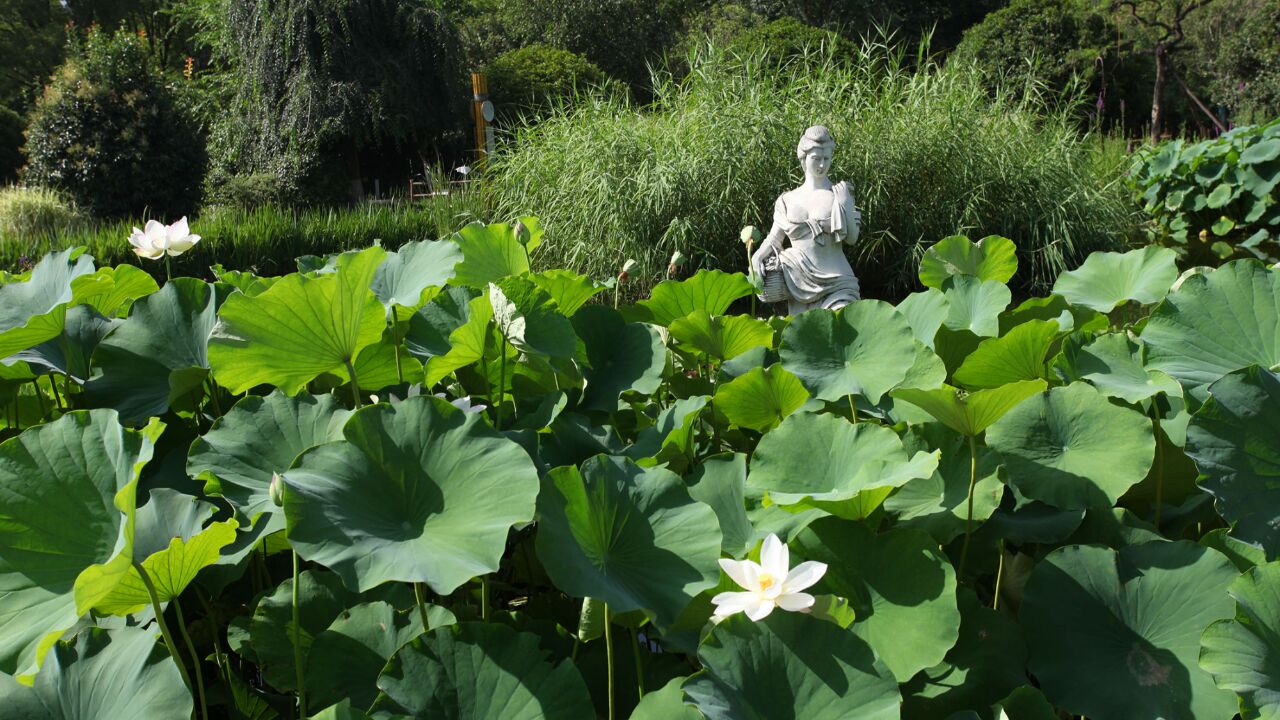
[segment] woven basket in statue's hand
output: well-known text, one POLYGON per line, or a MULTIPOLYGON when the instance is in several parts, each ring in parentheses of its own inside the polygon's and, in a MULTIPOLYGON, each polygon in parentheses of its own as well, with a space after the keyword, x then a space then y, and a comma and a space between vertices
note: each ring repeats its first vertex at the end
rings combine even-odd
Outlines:
POLYGON ((769 303, 786 301, 788 295, 779 256, 775 253, 764 259, 762 266, 763 273, 762 282, 762 288, 759 298, 763 301, 769 303))

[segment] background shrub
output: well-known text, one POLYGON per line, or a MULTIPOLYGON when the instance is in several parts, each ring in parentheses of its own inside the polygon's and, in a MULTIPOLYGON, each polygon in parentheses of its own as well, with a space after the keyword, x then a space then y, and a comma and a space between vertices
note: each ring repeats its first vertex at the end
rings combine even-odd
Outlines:
POLYGON ((43 251, 36 252, 23 245, 23 239, 76 230, 84 219, 73 204, 61 194, 51 189, 8 186, 0 189, 0 242, 9 254, 11 247, 14 254, 37 258, 43 251))
POLYGON ((194 211, 199 198, 205 159, 202 138, 184 106, 180 93, 151 62, 144 44, 136 35, 122 31, 112 34, 93 29, 55 75, 35 109, 27 132, 25 182, 60 188, 91 214, 101 217, 149 214, 173 218, 194 211))
POLYGON ((807 125, 826 124, 838 142, 833 177, 849 179, 864 217, 863 237, 856 250, 855 267, 869 294, 892 294, 914 287, 916 262, 926 246, 956 232, 980 237, 993 232, 1015 239, 1020 251, 1025 285, 1043 290, 1065 268, 1076 266, 1091 250, 1115 248, 1133 231, 1135 222, 1116 166, 1099 175, 1096 153, 1063 112, 1049 112, 1036 96, 990 98, 978 73, 962 67, 906 69, 900 55, 868 42, 849 63, 837 60, 830 50, 801 57, 776 68, 758 56, 741 58, 712 53, 698 60, 683 82, 659 81, 652 110, 640 110, 616 98, 601 97, 556 111, 542 122, 519 127, 513 142, 492 164, 498 218, 529 213, 541 217, 549 230, 538 261, 608 278, 626 257, 637 258, 650 282, 659 277, 673 249, 681 249, 699 265, 740 269, 745 261, 737 232, 743 224, 769 225, 775 197, 802 178, 794 153, 795 143, 807 125))
POLYGON ((7 107, 0 107, 0 183, 10 182, 16 179, 19 170, 24 162, 21 150, 23 142, 23 134, 24 122, 21 116, 15 111, 7 107))
POLYGON ((277 176, 267 173, 228 174, 216 171, 210 173, 206 188, 206 205, 244 210, 251 210, 262 206, 277 205, 283 206, 286 202, 286 189, 277 176))
POLYGON ((502 54, 486 67, 489 95, 498 112, 505 117, 513 117, 521 111, 530 110, 536 113, 545 109, 556 101, 571 97, 577 88, 585 88, 603 83, 607 77, 598 66, 581 56, 565 50, 541 44, 535 44, 502 54))
POLYGON ((758 54, 779 63, 822 47, 830 47, 832 55, 842 58, 853 54, 856 48, 852 42, 831 31, 804 24, 790 16, 746 29, 731 40, 728 46, 730 52, 742 55, 758 54))

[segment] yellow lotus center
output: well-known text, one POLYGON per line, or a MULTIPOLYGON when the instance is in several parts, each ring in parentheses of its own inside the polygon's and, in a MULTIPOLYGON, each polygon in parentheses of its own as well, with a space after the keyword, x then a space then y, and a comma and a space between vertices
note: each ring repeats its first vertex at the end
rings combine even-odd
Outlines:
POLYGON ((761 590, 766 590, 775 585, 776 581, 773 575, 769 573, 762 573, 758 576, 758 580, 761 590))

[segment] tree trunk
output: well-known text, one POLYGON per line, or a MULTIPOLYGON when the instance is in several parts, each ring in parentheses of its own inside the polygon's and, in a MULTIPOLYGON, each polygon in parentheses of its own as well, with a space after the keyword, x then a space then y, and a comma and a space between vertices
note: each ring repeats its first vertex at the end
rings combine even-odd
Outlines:
POLYGON ((1155 77, 1153 91, 1151 118, 1151 136, 1150 141, 1153 146, 1159 143, 1163 127, 1163 115, 1162 100, 1165 82, 1165 68, 1167 60, 1166 48, 1164 43, 1157 43, 1154 50, 1155 64, 1155 77))

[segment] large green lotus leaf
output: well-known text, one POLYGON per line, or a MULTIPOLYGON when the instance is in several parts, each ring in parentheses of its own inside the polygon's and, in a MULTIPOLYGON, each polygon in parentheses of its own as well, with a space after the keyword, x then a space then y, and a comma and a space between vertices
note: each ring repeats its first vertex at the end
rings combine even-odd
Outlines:
POLYGON ((137 479, 143 465, 152 457, 152 441, 142 434, 122 427, 114 410, 74 411, 51 423, 31 428, 0 445, 0 671, 19 674, 33 673, 42 654, 83 613, 108 594, 131 566, 137 479))
POLYGON ((921 670, 939 664, 958 638, 961 619, 956 600, 956 578, 954 569, 933 538, 923 531, 897 528, 878 535, 865 525, 826 517, 809 525, 792 543, 798 556, 828 564, 827 572, 811 592, 830 593, 849 600, 857 621, 850 628, 867 642, 900 682, 905 682, 921 670))
POLYGON ((784 329, 779 353, 783 367, 797 376, 814 397, 824 400, 839 400, 854 393, 876 404, 885 393, 904 380, 915 358, 915 340, 905 319, 889 304, 875 300, 861 300, 836 311, 817 309, 800 314, 784 329))
POLYGON ((59 335, 38 345, 15 354, 10 358, 62 373, 82 384, 90 378, 91 358, 94 351, 105 336, 124 321, 104 317, 92 307, 85 305, 69 307, 66 311, 63 327, 59 335))
POLYGON ((1106 396, 1120 398, 1126 402, 1135 404, 1161 393, 1171 396, 1182 396, 1182 387, 1170 375, 1158 370, 1148 370, 1143 363, 1143 347, 1126 334, 1112 333, 1101 335, 1080 349, 1073 357, 1074 372, 1077 376, 1091 383, 1106 396))
MULTIPOLYGON (((377 601, 356 605, 342 612, 328 628, 313 638, 307 656, 307 669, 305 675, 308 687, 308 703, 315 707, 323 707, 348 698, 358 708, 369 708, 379 694, 376 682, 379 674, 388 661, 400 648, 423 632, 421 616, 417 609, 398 611, 387 602, 377 601)), ((433 606, 438 616, 446 610, 433 606)))
POLYGON ((1008 333, 1000 337, 983 340, 954 373, 954 381, 972 389, 995 388, 1012 383, 1044 378, 1046 369, 1045 356, 1060 331, 1056 321, 1032 320, 1013 327, 1008 333))
POLYGON ((806 614, 776 611, 762 622, 752 622, 740 613, 718 624, 698 647, 698 657, 705 670, 687 679, 683 690, 709 720, 728 720, 786 718, 810 720, 898 720, 900 696, 894 677, 863 639, 828 622, 806 614))
POLYGON ((461 250, 462 260, 454 269, 454 276, 448 281, 452 284, 462 285, 480 289, 486 288, 488 284, 509 276, 521 275, 529 271, 529 257, 525 247, 521 246, 509 225, 502 223, 486 225, 473 221, 453 235, 452 239, 461 250))
POLYGON ((386 307, 397 305, 405 307, 418 307, 425 288, 443 286, 453 275, 455 266, 462 258, 462 252, 457 244, 449 241, 411 241, 400 247, 398 251, 387 252, 385 259, 378 267, 371 281, 371 290, 386 307))
POLYGON ((582 401, 583 408, 613 413, 622 406, 620 397, 623 392, 632 391, 647 395, 656 391, 662 383, 668 352, 658 329, 646 323, 627 323, 617 311, 605 305, 590 305, 583 308, 573 315, 572 322, 576 332, 584 344, 589 365, 584 371, 586 386, 582 401))
MULTIPOLYGON (((201 570, 218 562, 222 550, 236 539, 237 522, 233 519, 214 523, 189 539, 171 538, 168 547, 145 558, 142 564, 153 584, 159 601, 167 602, 180 596, 201 570)), ((139 572, 135 568, 131 568, 107 596, 95 604, 94 609, 103 614, 126 615, 138 612, 150 604, 150 596, 139 572)))
POLYGON ((472 290, 464 288, 449 288, 418 311, 411 319, 405 339, 405 348, 426 363, 425 386, 433 386, 451 373, 481 360, 484 356, 493 317, 493 309, 487 295, 475 296, 472 290))
POLYGON ((947 369, 943 360, 927 346, 916 339, 915 344, 915 356, 906 376, 897 387, 904 388, 935 389, 941 387, 947 379, 947 369))
POLYGON ((570 270, 554 269, 527 275, 528 279, 549 295, 554 300, 557 310, 564 316, 571 317, 592 297, 609 287, 570 270))
POLYGON ((1010 481, 1023 496, 1066 509, 1111 506, 1130 488, 1146 476, 1154 460, 1155 442, 1151 423, 1142 413, 1112 404, 1093 387, 1083 382, 1051 390, 1017 406, 990 427, 986 436, 987 444, 1003 456, 1010 481))
POLYGON ((666 327, 674 320, 685 317, 698 309, 712 316, 723 315, 733 301, 754 293, 754 286, 742 273, 727 273, 717 270, 700 270, 690 278, 683 280, 666 280, 654 287, 649 298, 639 302, 636 308, 637 319, 666 327))
POLYGON ((686 703, 682 685, 686 681, 686 677, 675 677, 659 690, 646 692, 631 715, 629 720, 703 720, 704 716, 691 705, 686 703))
POLYGON ((728 360, 756 347, 769 347, 772 343, 773 331, 767 322, 756 318, 738 315, 728 315, 712 316, 701 310, 695 310, 687 316, 672 321, 669 326, 670 334, 682 344, 698 352, 720 360, 728 360))
POLYGON ((633 445, 627 448, 623 454, 644 467, 665 464, 672 472, 682 473, 694 462, 696 433, 699 419, 710 402, 709 396, 702 395, 680 399, 660 412, 653 425, 641 431, 633 445))
POLYGON ((1233 604, 1226 591, 1237 574, 1223 555, 1187 541, 1160 542, 1129 546, 1119 551, 1103 547, 1072 545, 1055 550, 1036 566, 1026 584, 1020 614, 1029 649, 1029 666, 1049 700, 1063 710, 1098 720, 1200 720, 1232 717, 1237 710, 1233 694, 1214 687, 1213 679, 1197 665, 1201 633, 1214 621, 1233 617, 1233 604))
POLYGON ((939 454, 921 451, 912 456, 907 453, 898 435, 888 428, 870 423, 851 423, 835 415, 803 413, 790 416, 777 428, 763 436, 752 458, 746 489, 748 495, 757 498, 765 496, 775 504, 817 508, 846 518, 859 519, 865 515, 867 496, 858 497, 871 491, 876 505, 893 489, 915 478, 928 477, 936 470, 939 454))
POLYGON ((549 473, 538 499, 539 526, 536 541, 537 554, 558 589, 574 597, 593 597, 608 603, 612 612, 647 611, 661 628, 670 626, 694 597, 717 584, 722 537, 715 511, 707 504, 693 500, 681 479, 665 468, 642 468, 625 458, 599 455, 584 462, 580 471, 572 466, 556 468, 549 473))
POLYGON ((333 395, 312 396, 304 393, 292 398, 278 390, 265 397, 248 396, 238 402, 223 416, 217 419, 208 433, 193 442, 188 453, 186 470, 188 475, 205 480, 205 492, 228 498, 242 520, 252 522, 262 513, 276 514, 277 510, 269 495, 269 487, 273 473, 284 473, 304 451, 321 444, 342 439, 342 429, 352 412, 342 408, 333 395))
POLYGON ((133 304, 129 318, 117 327, 99 343, 91 359, 98 372, 84 387, 89 400, 93 405, 115 408, 125 422, 136 422, 164 414, 176 399, 202 386, 209 368, 208 343, 216 321, 218 299, 213 286, 192 278, 175 278, 158 291, 133 304))
POLYGON ((1214 496, 1218 512, 1234 526, 1232 533, 1235 537, 1261 547, 1272 560, 1280 554, 1280 525, 1276 521, 1280 499, 1280 405, 1280 375, 1255 367, 1232 373, 1210 386, 1210 398, 1192 417, 1188 427, 1186 451, 1202 474, 1200 486, 1214 496))
POLYGON ((69 642, 56 644, 31 688, 0 676, 0 717, 4 720, 170 720, 192 717, 193 700, 177 667, 157 639, 155 629, 123 628, 112 630, 88 628, 69 642))
POLYGON ((35 346, 58 335, 61 331, 66 304, 72 300, 71 282, 77 277, 94 272, 92 258, 86 255, 78 255, 77 250, 69 248, 43 257, 32 270, 28 280, 0 285, 0 360, 15 353, 35 346))
POLYGON ((1025 684, 1027 651, 1020 625, 1007 615, 983 606, 971 589, 960 588, 958 595, 960 615, 959 638, 941 663, 925 669, 904 685, 904 715, 925 720, 943 720, 953 713, 966 710, 981 711, 1025 684))
POLYGON ((785 418, 802 407, 810 397, 800 380, 777 363, 767 368, 757 367, 717 387, 714 399, 715 409, 722 414, 733 424, 752 429, 764 433, 776 428, 785 418))
POLYGON ((1005 334, 1018 325, 1033 320, 1055 320, 1063 332, 1077 331, 1084 333, 1104 331, 1111 325, 1108 318, 1097 311, 1069 303, 1058 294, 1043 298, 1031 298, 1024 301, 1016 307, 1002 313, 1000 317, 1000 334, 1005 334))
POLYGON ((1079 268, 1060 274, 1052 291, 1073 304, 1084 306, 1108 314, 1118 305, 1131 301, 1144 305, 1156 303, 1166 296, 1178 276, 1176 263, 1177 255, 1174 250, 1153 245, 1123 253, 1109 252, 1097 252, 1090 254, 1079 268))
POLYGON ((1015 244, 1007 238, 991 235, 975 243, 960 234, 945 238, 929 248, 921 259, 919 275, 922 284, 930 288, 941 288, 945 281, 956 276, 971 276, 979 279, 1007 283, 1016 273, 1018 266, 1015 244))
MULTIPOLYGON (((929 532, 940 544, 945 544, 964 532, 969 515, 968 500, 972 466, 968 438, 940 424, 930 423, 911 430, 904 438, 904 446, 910 452, 932 448, 940 449, 941 455, 937 469, 930 477, 910 480, 885 501, 885 509, 897 518, 896 527, 916 528, 929 532)), ((1004 494, 1004 485, 999 474, 1000 459, 997 453, 978 448, 977 478, 973 490, 973 520, 980 524, 992 515, 999 506, 1004 494)))
POLYGON ((999 317, 1011 301, 1011 294, 1007 286, 994 280, 980 280, 972 276, 962 275, 947 279, 942 288, 948 302, 948 311, 943 321, 943 326, 953 331, 968 331, 979 337, 996 337, 999 333, 999 317))
POLYGON ((1209 626, 1202 635, 1199 661, 1201 668, 1213 675, 1218 686, 1240 695, 1243 718, 1280 719, 1280 561, 1256 567, 1237 578, 1228 590, 1238 607, 1234 619, 1220 620, 1209 626))
POLYGON ((924 291, 910 294, 899 303, 896 310, 907 319, 917 340, 931 349, 934 349, 934 339, 949 311, 949 303, 945 295, 937 288, 929 288, 924 291))
POLYGON ((152 276, 139 268, 131 265, 100 268, 95 273, 77 276, 71 281, 72 298, 71 305, 90 305, 105 317, 115 317, 127 312, 133 301, 158 291, 159 287, 152 276))
POLYGON ((488 295, 495 324, 506 340, 523 353, 563 358, 573 358, 578 340, 569 319, 557 311, 551 297, 527 278, 505 278, 488 286, 488 295))
POLYGON ((210 268, 218 283, 228 285, 251 297, 256 296, 267 290, 278 281, 280 277, 262 277, 250 272, 225 269, 221 264, 214 264, 210 268))
POLYGON ((915 405, 955 431, 967 436, 977 436, 1025 400, 1044 391, 1048 384, 1043 380, 1026 380, 1007 384, 997 388, 979 390, 971 393, 946 385, 932 390, 901 388, 893 392, 893 397, 915 405))
POLYGON ((716 514, 721 532, 723 552, 733 557, 742 557, 755 543, 755 534, 746 513, 745 500, 745 483, 747 474, 746 455, 739 453, 725 453, 708 457, 692 471, 688 494, 695 500, 709 505, 716 514))
POLYGON ((356 411, 344 427, 345 440, 319 446, 304 453, 286 476, 288 487, 284 506, 290 543, 303 558, 323 564, 339 574, 348 585, 363 591, 388 581, 425 582, 437 593, 447 594, 474 577, 497 570, 511 525, 532 520, 538 488, 537 471, 525 450, 490 427, 480 414, 464 412, 437 398, 419 396, 393 406, 375 405, 356 411))
MULTIPOLYGON (((393 385, 422 383, 424 379, 424 368, 421 362, 405 351, 389 337, 385 337, 377 343, 364 347, 357 356, 353 364, 360 388, 366 392, 375 392, 393 385)), ((332 376, 344 384, 350 381, 350 375, 344 366, 333 369, 332 376)))
MULTIPOLYGON (((294 643, 295 628, 292 617, 292 578, 287 578, 259 600, 248 626, 249 644, 263 677, 272 686, 281 691, 296 690, 296 673, 294 643)), ((302 660, 306 663, 315 638, 329 628, 345 609, 357 604, 357 595, 343 585, 341 579, 331 573, 306 570, 299 575, 299 602, 298 643, 302 660)))
POLYGON ((579 720, 596 716, 587 687, 577 669, 568 660, 556 660, 541 646, 538 635, 518 631, 499 623, 470 622, 437 629, 411 641, 393 656, 377 680, 381 693, 369 712, 373 719, 409 718, 421 720, 579 720))
POLYGON ((384 308, 368 287, 386 252, 375 246, 357 253, 344 254, 337 259, 337 272, 313 277, 289 275, 255 298, 234 292, 219 310, 220 321, 209 343, 209 359, 217 381, 236 395, 261 384, 270 384, 294 395, 314 378, 354 360, 361 349, 379 341, 386 323, 384 308))
POLYGON ((1255 364, 1267 368, 1280 367, 1280 273, 1252 261, 1241 260, 1228 263, 1208 274, 1191 276, 1153 311, 1140 336, 1147 347, 1147 367, 1167 372, 1186 386, 1206 385, 1235 370, 1255 364))

